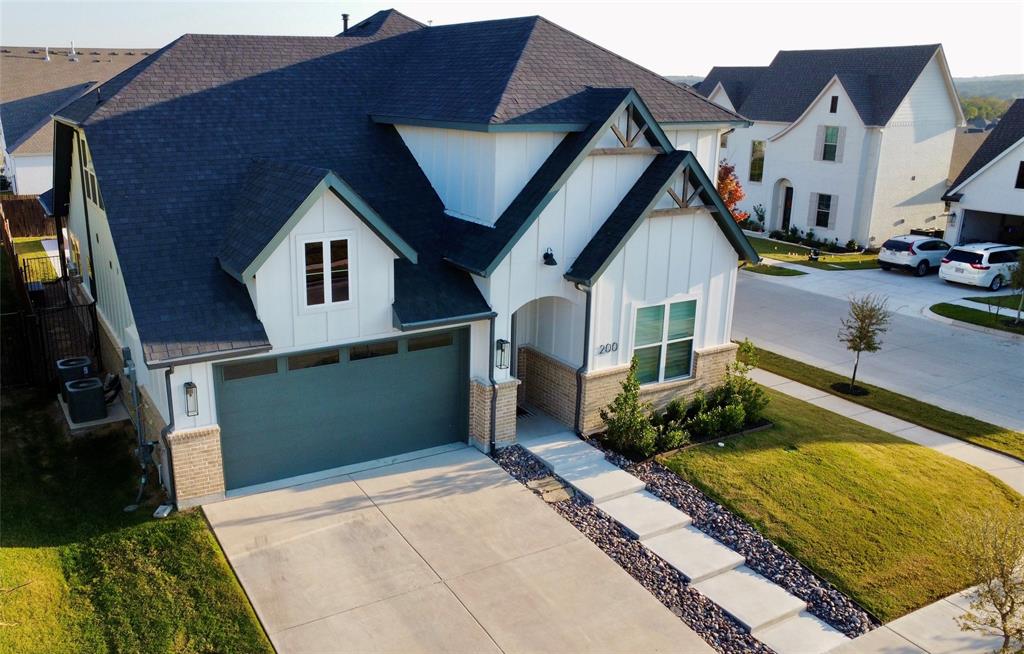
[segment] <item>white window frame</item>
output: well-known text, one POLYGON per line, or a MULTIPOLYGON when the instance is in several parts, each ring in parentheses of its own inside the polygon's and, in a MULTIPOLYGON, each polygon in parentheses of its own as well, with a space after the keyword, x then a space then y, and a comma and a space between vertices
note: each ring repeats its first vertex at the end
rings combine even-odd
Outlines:
POLYGON ((296 305, 300 314, 320 313, 353 307, 355 303, 356 273, 356 232, 352 230, 335 232, 303 235, 294 238, 294 249, 296 277, 294 287, 298 293, 296 305), (323 304, 307 305, 306 296, 305 246, 309 243, 320 243, 324 254, 324 271, 325 279, 323 304), (331 296, 330 269, 330 242, 345 239, 348 243, 348 280, 349 296, 348 300, 333 302, 331 296))
POLYGON ((815 207, 815 219, 813 229, 829 229, 829 225, 832 222, 834 202, 835 195, 828 193, 818 193, 816 198, 815 207), (826 224, 822 226, 818 224, 822 210, 820 209, 821 197, 829 197, 829 206, 826 214, 826 224))
POLYGON ((679 294, 658 302, 633 303, 631 307, 630 334, 630 361, 632 361, 635 351, 638 347, 636 343, 636 326, 638 313, 641 309, 658 306, 665 306, 665 311, 663 320, 661 341, 657 344, 653 343, 639 346, 639 348, 655 347, 660 345, 661 351, 658 369, 658 380, 640 384, 644 386, 651 386, 668 382, 674 382, 692 379, 694 375, 696 344, 700 334, 702 310, 700 296, 696 294, 679 294), (693 336, 669 340, 668 335, 670 305, 687 301, 696 301, 694 331, 693 336), (669 344, 691 340, 691 350, 690 369, 687 375, 665 379, 665 363, 669 344))
POLYGON ((833 163, 837 163, 839 155, 839 145, 841 137, 841 127, 834 125, 825 125, 822 134, 822 149, 819 155, 821 161, 833 163), (829 159, 825 156, 827 148, 830 144, 827 139, 828 134, 830 129, 835 129, 836 139, 834 145, 833 158, 829 159))

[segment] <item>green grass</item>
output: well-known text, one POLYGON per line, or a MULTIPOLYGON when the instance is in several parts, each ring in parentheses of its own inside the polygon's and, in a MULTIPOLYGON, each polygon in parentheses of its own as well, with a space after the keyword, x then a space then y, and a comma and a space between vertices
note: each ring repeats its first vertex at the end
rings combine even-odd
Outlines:
POLYGON ((0 595, 0 651, 30 654, 36 652, 269 652, 273 651, 199 510, 181 513, 159 521, 151 518, 155 500, 134 513, 123 513, 122 507, 134 500, 137 469, 130 454, 132 438, 123 428, 68 442, 53 421, 53 399, 26 392, 3 396, 2 449, 3 462, 0 549, 0 587, 11 590, 0 595))
POLYGON ((847 270, 878 268, 877 255, 868 253, 834 254, 822 254, 817 262, 808 260, 811 249, 801 245, 776 242, 768 239, 747 236, 756 251, 763 256, 782 261, 794 263, 804 266, 824 270, 847 270))
POLYGON ((964 299, 976 302, 1011 309, 1015 312, 1020 304, 1021 294, 1008 295, 991 296, 969 297, 964 299))
MULTIPOLYGON (((13 239, 15 252, 17 253, 19 268, 21 268, 25 259, 38 259, 48 256, 46 250, 43 248, 42 241, 50 239, 53 237, 18 237, 13 239)), ((57 278, 57 274, 52 265, 44 264, 42 261, 34 262, 33 272, 41 273, 41 278, 37 281, 55 281, 57 278)))
POLYGON ((989 328, 1019 334, 1024 334, 1024 322, 1014 324, 1016 312, 1005 313, 997 315, 986 310, 977 309, 946 303, 938 303, 930 307, 931 311, 941 316, 955 320, 989 328))
POLYGON ((798 276, 808 274, 804 272, 783 267, 765 264, 756 264, 743 267, 744 270, 751 272, 773 276, 798 276))
POLYGON ((663 460, 672 470, 747 520, 768 537, 885 622, 967 587, 971 583, 961 562, 950 554, 948 537, 962 511, 981 515, 1022 509, 1020 497, 1001 482, 968 464, 771 390, 767 415, 775 427, 727 441, 724 447, 706 445, 679 452, 663 460))
MULTIPOLYGON (((858 382, 858 386, 868 389, 868 394, 863 396, 843 395, 845 399, 956 438, 1019 458, 1024 460, 1024 434, 984 422, 971 417, 949 411, 873 385, 858 382)), ((838 383, 848 383, 849 378, 757 347, 758 367, 768 371, 827 392, 834 392, 832 385, 838 383)))

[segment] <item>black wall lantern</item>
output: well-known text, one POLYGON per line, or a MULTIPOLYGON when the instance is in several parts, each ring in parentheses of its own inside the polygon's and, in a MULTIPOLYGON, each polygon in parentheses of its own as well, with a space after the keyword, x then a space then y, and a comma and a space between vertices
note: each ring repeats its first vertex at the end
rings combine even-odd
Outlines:
POLYGON ((547 248, 543 255, 543 261, 544 265, 551 266, 556 266, 557 264, 551 248, 547 248))
POLYGON ((198 394, 197 387, 192 381, 184 383, 185 399, 186 415, 191 417, 198 416, 199 412, 198 401, 198 394))
POLYGON ((510 341, 503 339, 498 339, 496 342, 496 367, 499 369, 508 369, 510 364, 510 341))

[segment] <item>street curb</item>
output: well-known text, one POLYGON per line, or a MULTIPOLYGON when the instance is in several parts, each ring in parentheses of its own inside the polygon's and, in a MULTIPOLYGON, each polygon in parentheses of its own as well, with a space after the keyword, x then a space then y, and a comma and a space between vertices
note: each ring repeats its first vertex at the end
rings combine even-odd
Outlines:
POLYGON ((932 320, 946 324, 971 330, 1011 340, 1015 340, 1019 341, 1024 340, 1024 335, 986 327, 949 318, 942 316, 931 311, 930 307, 924 307, 921 311, 922 316, 932 320))

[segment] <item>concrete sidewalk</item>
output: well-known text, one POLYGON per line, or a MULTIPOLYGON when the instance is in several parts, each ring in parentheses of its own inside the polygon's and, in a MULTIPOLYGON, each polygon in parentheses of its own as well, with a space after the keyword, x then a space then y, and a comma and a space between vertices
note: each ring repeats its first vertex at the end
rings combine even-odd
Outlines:
POLYGON ((805 401, 843 416, 935 450, 981 469, 1000 480, 1024 496, 1024 462, 925 428, 789 379, 764 370, 757 369, 751 372, 751 378, 764 386, 805 401))

